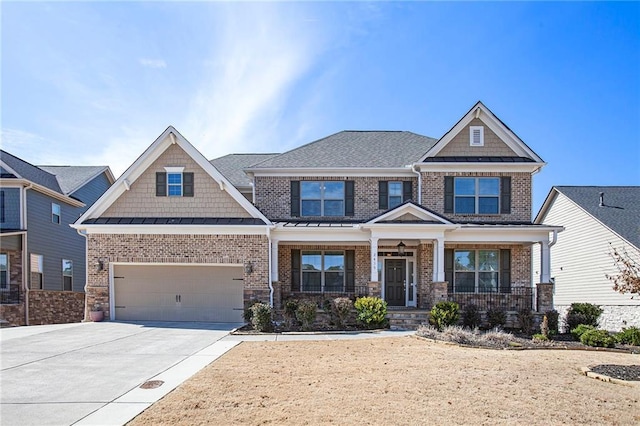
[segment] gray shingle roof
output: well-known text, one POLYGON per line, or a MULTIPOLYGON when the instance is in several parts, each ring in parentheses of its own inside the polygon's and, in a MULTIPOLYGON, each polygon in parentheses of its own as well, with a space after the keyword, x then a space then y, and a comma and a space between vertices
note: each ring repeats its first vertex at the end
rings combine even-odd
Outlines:
POLYGON ((248 168, 256 170, 263 168, 396 168, 417 162, 438 140, 406 131, 343 131, 310 143, 266 160, 248 168))
POLYGON ((227 179, 237 188, 240 187, 250 187, 251 181, 243 170, 255 164, 279 155, 276 153, 248 153, 246 154, 231 154, 211 160, 210 163, 227 179))
POLYGON ((105 166, 37 166, 41 169, 54 175, 57 179, 61 189, 67 195, 78 189, 90 180, 102 172, 106 171, 107 167, 105 166))
POLYGON ((638 248, 640 248, 640 186, 556 186, 555 189, 569 198, 598 220, 638 248), (599 206, 599 193, 604 192, 604 206, 599 206))
POLYGON ((63 193, 55 176, 54 175, 15 156, 3 150, 0 150, 0 159, 23 178, 37 184, 59 193, 63 193))

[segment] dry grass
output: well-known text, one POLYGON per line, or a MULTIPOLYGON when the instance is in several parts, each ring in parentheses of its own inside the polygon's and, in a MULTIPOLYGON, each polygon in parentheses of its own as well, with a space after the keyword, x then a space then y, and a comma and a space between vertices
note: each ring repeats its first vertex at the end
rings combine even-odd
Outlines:
POLYGON ((580 375, 580 367, 596 364, 639 364, 638 355, 598 352, 551 350, 510 351, 464 348, 411 337, 342 341, 300 342, 246 342, 239 345, 132 421, 131 425, 265 424, 480 424, 638 424, 640 420, 640 388, 602 382, 580 375))

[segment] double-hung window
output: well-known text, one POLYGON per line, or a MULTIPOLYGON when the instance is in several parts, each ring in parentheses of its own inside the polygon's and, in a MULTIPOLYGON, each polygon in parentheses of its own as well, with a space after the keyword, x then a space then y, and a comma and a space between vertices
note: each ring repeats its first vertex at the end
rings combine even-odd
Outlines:
POLYGON ((500 190, 500 178, 455 177, 454 186, 455 208, 455 214, 497 214, 501 211, 499 210, 500 190))
POLYGON ((62 261, 63 285, 63 291, 72 291, 73 287, 73 261, 64 259, 62 261))
POLYGON ((9 272, 8 255, 5 253, 0 253, 0 291, 5 291, 9 290, 9 272))
POLYGON ((459 293, 467 292, 472 293, 478 293, 497 292, 499 288, 499 272, 500 274, 499 250, 455 250, 454 255, 453 286, 454 292, 459 293))
POLYGON ((60 224, 61 222, 61 206, 55 203, 51 203, 51 213, 52 223, 56 224, 60 224))
POLYGON ((402 204, 403 200, 403 182, 397 181, 388 182, 388 208, 390 209, 402 204))
POLYGON ((194 197, 194 172, 184 172, 184 167, 170 166, 172 167, 165 167, 165 172, 156 172, 156 196, 161 197, 167 196, 172 197, 194 197))
POLYGON ((313 292, 341 292, 345 291, 345 253, 342 251, 303 251, 301 255, 302 277, 302 291, 313 292))
POLYGON ((171 172, 167 174, 167 192, 168 196, 182 196, 182 178, 183 180, 182 172, 171 172))
POLYGON ((300 186, 301 216, 345 216, 345 182, 341 181, 301 181, 300 186))

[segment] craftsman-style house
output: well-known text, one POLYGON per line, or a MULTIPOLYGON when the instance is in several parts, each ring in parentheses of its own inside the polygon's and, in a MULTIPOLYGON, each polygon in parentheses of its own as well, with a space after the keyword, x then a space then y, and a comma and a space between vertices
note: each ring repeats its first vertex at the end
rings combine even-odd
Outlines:
POLYGON ((561 227, 532 223, 532 176, 544 166, 543 160, 479 101, 439 140, 404 131, 343 131, 281 154, 236 154, 209 161, 172 127, 168 128, 73 226, 88 236, 88 307, 98 303, 105 308, 108 318, 122 320, 242 321, 242 308, 252 300, 266 301, 279 308, 286 297, 313 298, 368 295, 383 297, 390 306, 426 309, 442 299, 475 304, 485 309, 500 306, 511 311, 523 309, 544 310, 552 308, 549 272, 549 245, 561 227), (540 250, 540 280, 532 282, 532 252, 540 250))

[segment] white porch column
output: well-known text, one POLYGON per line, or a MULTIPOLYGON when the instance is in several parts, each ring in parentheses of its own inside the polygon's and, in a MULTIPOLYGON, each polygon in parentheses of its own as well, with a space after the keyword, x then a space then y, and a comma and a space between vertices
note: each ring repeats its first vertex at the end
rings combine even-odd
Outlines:
POLYGON ((438 238, 434 240, 434 244, 433 257, 434 255, 433 264, 433 282, 442 282, 445 280, 444 261, 444 238, 438 238))
POLYGON ((549 246, 547 241, 542 241, 540 244, 541 249, 540 258, 540 272, 541 270, 540 279, 540 283, 550 283, 550 251, 549 246))
POLYGON ((279 241, 274 239, 273 238, 271 246, 271 254, 270 252, 272 268, 271 275, 271 281, 276 283, 279 279, 278 264, 278 250, 279 252, 278 245, 279 241))
POLYGON ((379 278, 378 277, 378 238, 372 237, 370 240, 370 262, 371 262, 370 266, 371 268, 370 281, 377 282, 379 278))

